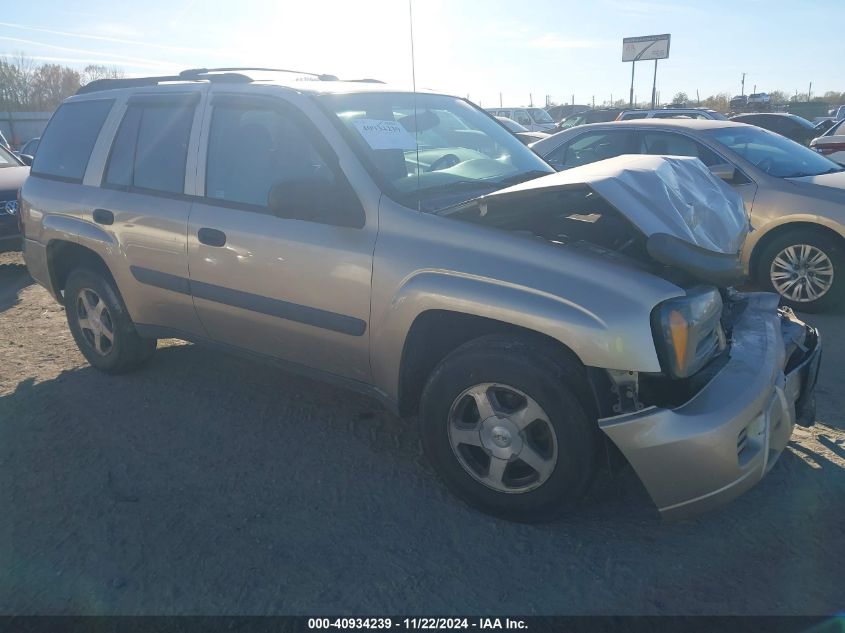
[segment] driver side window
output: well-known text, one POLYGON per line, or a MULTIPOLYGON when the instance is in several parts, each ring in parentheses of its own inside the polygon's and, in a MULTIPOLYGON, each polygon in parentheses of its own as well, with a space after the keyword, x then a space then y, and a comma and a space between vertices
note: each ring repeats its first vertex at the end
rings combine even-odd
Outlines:
POLYGON ((205 193, 208 198, 255 206, 267 207, 270 188, 281 183, 296 182, 316 187, 334 184, 335 178, 332 170, 318 152, 295 118, 285 112, 269 108, 258 108, 216 105, 212 116, 207 155, 205 193))
POLYGON ((610 158, 624 154, 636 153, 635 140, 635 133, 627 130, 608 130, 584 134, 567 144, 562 145, 554 150, 546 157, 546 161, 558 171, 610 158))

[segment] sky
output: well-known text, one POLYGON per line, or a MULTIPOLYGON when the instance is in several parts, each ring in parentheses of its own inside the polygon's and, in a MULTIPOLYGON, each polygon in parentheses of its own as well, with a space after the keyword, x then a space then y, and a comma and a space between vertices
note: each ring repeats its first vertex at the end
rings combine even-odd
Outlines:
MULTIPOLYGON (((806 93, 812 81, 814 96, 829 90, 845 91, 845 39, 842 29, 845 0, 410 0, 368 0, 73 0, 37 0, 18 2, 9 1, 0 15, 0 56, 23 54, 39 62, 57 62, 80 69, 91 63, 119 66, 129 76, 170 73, 191 67, 264 66, 334 74, 343 78, 375 78, 408 86, 412 83, 410 12, 413 17, 416 86, 469 97, 484 107, 498 106, 500 92, 505 105, 544 105, 547 95, 555 102, 599 103, 628 97, 632 64, 622 62, 622 37, 671 33, 670 58, 658 63, 657 88, 664 103, 681 90, 693 98, 722 92, 740 94, 742 72, 746 73, 745 93, 777 90, 806 93)), ((654 62, 639 62, 636 67, 634 91, 639 101, 650 100, 654 62)))

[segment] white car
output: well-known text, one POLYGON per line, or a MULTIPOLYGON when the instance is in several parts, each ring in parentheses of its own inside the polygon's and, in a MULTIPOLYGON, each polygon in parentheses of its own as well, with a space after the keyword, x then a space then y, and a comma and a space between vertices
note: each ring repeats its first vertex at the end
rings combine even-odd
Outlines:
POLYGON ((812 140, 810 144, 810 148, 832 160, 842 165, 845 165, 845 118, 830 128, 825 134, 812 140))
POLYGON ((769 104, 771 100, 770 94, 765 93, 754 93, 749 95, 747 102, 748 105, 757 104, 769 104))

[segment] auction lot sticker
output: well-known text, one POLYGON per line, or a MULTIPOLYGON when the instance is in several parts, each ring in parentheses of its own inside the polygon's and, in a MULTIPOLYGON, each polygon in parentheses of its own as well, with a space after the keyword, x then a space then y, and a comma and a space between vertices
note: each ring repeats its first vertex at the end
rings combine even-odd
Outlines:
POLYGON ((407 150, 416 148, 414 137, 400 124, 395 121, 370 119, 354 119, 353 122, 357 130, 372 149, 376 150, 395 149, 407 150))

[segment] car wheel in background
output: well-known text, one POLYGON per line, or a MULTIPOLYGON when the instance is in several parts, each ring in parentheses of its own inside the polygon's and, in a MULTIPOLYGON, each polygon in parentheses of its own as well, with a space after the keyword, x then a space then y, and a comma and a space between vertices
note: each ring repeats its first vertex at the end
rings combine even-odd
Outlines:
POLYGON ((533 522, 553 519, 572 507, 582 497, 595 471, 598 433, 595 419, 588 415, 577 394, 585 385, 583 370, 575 360, 549 350, 549 343, 496 335, 482 337, 461 346, 444 359, 432 373, 423 391, 420 414, 421 434, 426 454, 447 484, 460 498, 486 513, 516 521, 533 522))
POLYGON ((782 297, 782 302, 799 311, 818 312, 825 310, 839 302, 845 292, 845 252, 836 238, 811 229, 802 229, 785 233, 777 237, 765 246, 758 260, 757 278, 763 288, 776 292, 782 297))
POLYGON ((72 334, 81 352, 92 366, 106 373, 114 374, 128 372, 140 366, 152 356, 156 348, 156 340, 143 338, 138 335, 115 286, 111 279, 96 271, 88 269, 77 269, 70 274, 65 285, 64 300, 67 320, 72 334))

